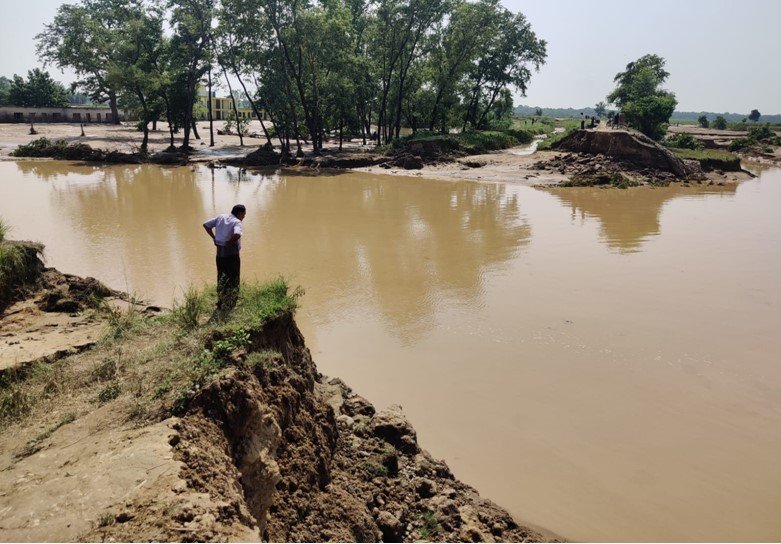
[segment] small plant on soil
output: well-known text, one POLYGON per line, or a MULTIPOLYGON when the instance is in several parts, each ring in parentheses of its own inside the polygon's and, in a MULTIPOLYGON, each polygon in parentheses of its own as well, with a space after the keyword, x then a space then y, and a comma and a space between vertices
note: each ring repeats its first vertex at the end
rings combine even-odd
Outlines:
POLYGON ((421 515, 421 519, 424 525, 420 529, 420 535, 424 540, 428 540, 442 532, 442 528, 436 514, 427 510, 421 515))
POLYGON ((116 382, 112 382, 104 387, 98 394, 98 401, 101 405, 111 401, 115 399, 120 395, 121 391, 120 385, 116 382))
POLYGON ((363 465, 364 471, 372 477, 388 477, 388 469, 384 466, 380 464, 370 461, 366 461, 363 465))
POLYGON ((205 293, 200 292, 192 286, 184 294, 182 302, 176 302, 172 311, 171 317, 176 324, 185 332, 190 331, 198 327, 207 310, 207 298, 205 293))

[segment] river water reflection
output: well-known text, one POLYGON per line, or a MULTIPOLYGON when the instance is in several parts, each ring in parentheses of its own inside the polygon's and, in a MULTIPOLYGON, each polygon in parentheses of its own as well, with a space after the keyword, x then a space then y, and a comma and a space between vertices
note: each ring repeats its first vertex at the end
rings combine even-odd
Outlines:
POLYGON ((618 190, 586 189, 539 190, 510 184, 483 184, 355 174, 249 173, 234 169, 84 166, 53 162, 0 162, 0 214, 14 226, 14 237, 44 241, 49 263, 65 271, 94 277, 167 306, 187 285, 213 281, 213 249, 199 224, 239 202, 246 204, 243 277, 265 279, 281 273, 307 290, 298 319, 321 372, 339 376, 380 407, 399 402, 417 428, 422 446, 446 459, 457 475, 525 520, 576 540, 781 540, 781 335, 781 170, 771 170, 740 186, 618 190))

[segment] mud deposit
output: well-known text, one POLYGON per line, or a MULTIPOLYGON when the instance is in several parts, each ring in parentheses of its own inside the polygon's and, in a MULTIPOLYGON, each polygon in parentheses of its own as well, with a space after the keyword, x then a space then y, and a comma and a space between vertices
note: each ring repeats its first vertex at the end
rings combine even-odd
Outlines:
POLYGON ((14 236, 46 243, 49 266, 98 279, 113 288, 137 293, 165 307, 189 285, 213 281, 213 250, 199 224, 240 201, 248 207, 241 271, 246 278, 266 279, 282 273, 307 291, 297 318, 321 373, 342 378, 382 411, 398 403, 415 428, 420 446, 446 461, 454 475, 527 522, 573 540, 778 540, 781 536, 781 469, 777 460, 781 445, 781 335, 781 171, 775 169, 739 184, 630 188, 536 189, 511 183, 479 183, 346 173, 317 175, 276 172, 258 175, 229 168, 92 167, 25 162, 0 164, 0 214, 15 227, 14 236), (28 221, 28 209, 37 209, 36 221, 28 221))

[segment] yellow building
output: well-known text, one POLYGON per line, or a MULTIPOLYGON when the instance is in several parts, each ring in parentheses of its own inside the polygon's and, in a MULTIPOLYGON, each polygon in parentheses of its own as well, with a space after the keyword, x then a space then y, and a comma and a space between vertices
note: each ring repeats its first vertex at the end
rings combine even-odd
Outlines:
MULTIPOLYGON (((223 98, 211 96, 212 114, 214 120, 227 120, 231 115, 233 108, 231 97, 223 98)), ((198 119, 203 120, 208 119, 208 92, 199 89, 198 98, 198 119)), ((237 109, 239 117, 246 120, 252 120, 257 118, 254 111, 250 108, 243 108, 239 106, 237 109)), ((261 114, 264 121, 269 119, 265 110, 261 110, 261 114)))

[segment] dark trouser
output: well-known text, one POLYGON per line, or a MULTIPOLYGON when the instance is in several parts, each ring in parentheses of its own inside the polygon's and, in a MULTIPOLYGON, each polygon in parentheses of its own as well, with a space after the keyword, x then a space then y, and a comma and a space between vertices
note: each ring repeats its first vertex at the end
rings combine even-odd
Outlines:
POLYGON ((240 281, 240 256, 238 254, 227 256, 216 256, 217 276, 217 289, 218 297, 217 308, 223 310, 230 310, 235 306, 237 301, 240 281))

